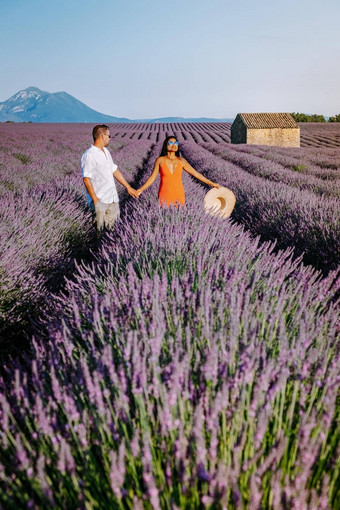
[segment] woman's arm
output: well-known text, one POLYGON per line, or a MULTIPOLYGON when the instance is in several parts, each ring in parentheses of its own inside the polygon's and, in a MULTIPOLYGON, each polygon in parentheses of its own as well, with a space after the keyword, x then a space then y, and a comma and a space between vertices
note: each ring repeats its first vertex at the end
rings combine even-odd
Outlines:
POLYGON ((184 170, 188 173, 202 182, 211 186, 211 187, 218 188, 220 187, 220 185, 206 178, 200 173, 195 170, 185 159, 181 157, 180 159, 183 165, 184 170))
POLYGON ((157 158, 155 162, 155 163, 152 174, 151 175, 143 185, 137 190, 138 196, 149 187, 153 184, 157 177, 159 172, 159 168, 161 160, 161 158, 157 158))

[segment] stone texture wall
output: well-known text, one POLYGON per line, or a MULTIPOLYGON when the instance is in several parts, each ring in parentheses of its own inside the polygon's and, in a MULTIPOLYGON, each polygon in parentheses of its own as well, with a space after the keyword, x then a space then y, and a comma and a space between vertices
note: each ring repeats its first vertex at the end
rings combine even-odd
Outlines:
POLYGON ((262 145, 276 146, 289 147, 300 147, 300 128, 296 129, 271 128, 269 129, 248 129, 247 131, 246 142, 235 142, 238 143, 242 143, 262 145))

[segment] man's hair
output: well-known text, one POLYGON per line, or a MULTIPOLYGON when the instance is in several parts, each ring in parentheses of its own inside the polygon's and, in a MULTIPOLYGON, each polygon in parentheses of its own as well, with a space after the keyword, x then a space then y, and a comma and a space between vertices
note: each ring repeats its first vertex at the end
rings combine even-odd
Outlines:
POLYGON ((103 125, 96 125, 93 129, 92 134, 94 141, 107 131, 110 128, 106 125, 102 124, 103 125))

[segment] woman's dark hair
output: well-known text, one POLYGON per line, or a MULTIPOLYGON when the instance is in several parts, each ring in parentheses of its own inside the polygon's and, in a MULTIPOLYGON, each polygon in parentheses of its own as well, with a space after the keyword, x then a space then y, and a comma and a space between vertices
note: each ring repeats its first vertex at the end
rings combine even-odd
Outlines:
MULTIPOLYGON (((175 139, 177 142, 177 140, 176 136, 170 135, 172 136, 167 136, 165 140, 164 141, 161 152, 160 157, 162 156, 166 156, 168 151, 167 150, 168 141, 171 139, 175 139)), ((178 144, 178 149, 176 152, 176 156, 179 157, 181 156, 180 150, 180 146, 178 144)))

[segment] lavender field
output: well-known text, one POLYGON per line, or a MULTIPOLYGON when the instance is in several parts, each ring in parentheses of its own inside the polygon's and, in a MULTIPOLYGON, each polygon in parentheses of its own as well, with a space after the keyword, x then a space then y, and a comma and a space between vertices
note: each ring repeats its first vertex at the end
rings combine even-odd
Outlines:
POLYGON ((0 387, 0 508, 9 509, 183 509, 340 509, 340 351, 339 346, 340 128, 336 125, 301 125, 301 148, 230 145, 230 124, 112 124, 110 148, 114 160, 129 182, 137 188, 149 176, 166 135, 175 134, 185 158, 205 176, 233 190, 238 201, 230 220, 220 220, 204 214, 203 199, 208 188, 184 174, 187 206, 179 210, 158 208, 156 183, 136 201, 120 187, 121 217, 113 230, 98 240, 94 233, 80 172, 80 156, 90 144, 91 125, 0 124, 0 236, 0 326, 2 361, 0 387))

